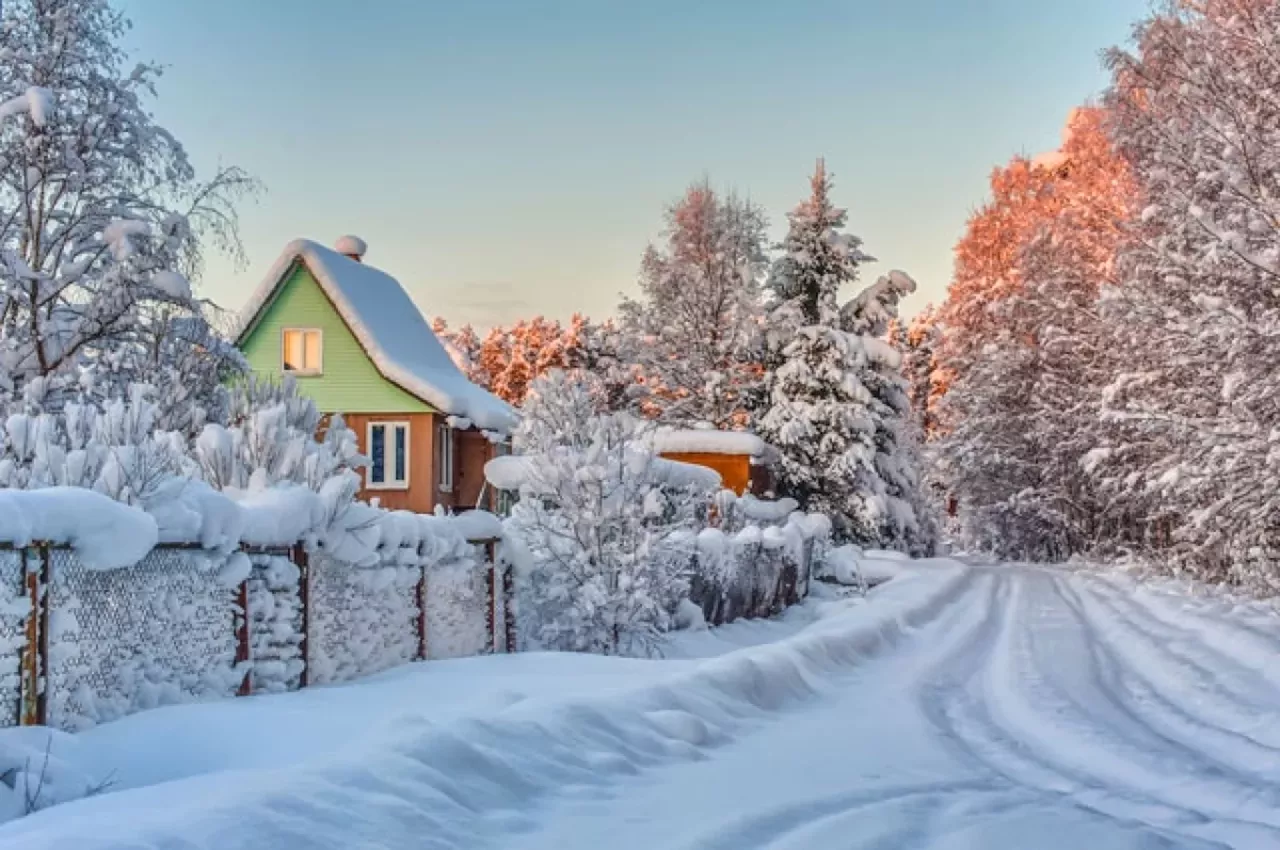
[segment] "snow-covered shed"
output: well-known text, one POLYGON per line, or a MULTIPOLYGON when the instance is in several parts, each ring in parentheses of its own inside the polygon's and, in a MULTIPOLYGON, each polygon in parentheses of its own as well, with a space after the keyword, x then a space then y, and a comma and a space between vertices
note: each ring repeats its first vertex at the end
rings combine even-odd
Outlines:
POLYGON ((483 466, 495 453, 494 444, 516 423, 514 410, 461 373, 397 278, 363 262, 367 245, 359 238, 346 236, 331 249, 303 238, 287 244, 242 312, 236 340, 254 372, 275 377, 292 377, 323 412, 343 414, 370 460, 363 497, 377 497, 385 507, 429 513, 437 506, 473 507, 483 487, 483 466))
POLYGON ((758 436, 748 432, 707 429, 677 429, 663 428, 655 432, 652 439, 655 451, 664 458, 674 461, 701 466, 713 470, 720 475, 724 487, 742 495, 749 492, 763 496, 773 488, 773 471, 778 452, 758 436))

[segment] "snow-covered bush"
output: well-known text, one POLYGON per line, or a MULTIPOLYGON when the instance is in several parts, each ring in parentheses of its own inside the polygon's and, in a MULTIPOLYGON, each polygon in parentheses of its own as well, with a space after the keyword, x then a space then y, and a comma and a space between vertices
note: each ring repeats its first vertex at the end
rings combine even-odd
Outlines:
POLYGON ((521 423, 514 436, 515 449, 529 457, 528 470, 511 521, 531 559, 529 607, 522 615, 535 618, 539 643, 547 647, 612 654, 653 651, 685 594, 698 511, 710 494, 668 485, 657 471, 656 457, 641 440, 643 424, 627 414, 600 411, 602 392, 589 376, 556 372, 533 382, 521 423))

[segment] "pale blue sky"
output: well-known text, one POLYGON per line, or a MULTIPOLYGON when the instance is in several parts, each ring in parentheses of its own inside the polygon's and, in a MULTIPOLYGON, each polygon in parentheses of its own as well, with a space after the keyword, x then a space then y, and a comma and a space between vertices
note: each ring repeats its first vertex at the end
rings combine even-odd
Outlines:
POLYGON ((951 250, 971 210, 984 200, 989 169, 1013 155, 1055 148, 1068 110, 1104 87, 1099 50, 1124 40, 1147 0, 700 0, 614 0, 543 2, 532 0, 122 0, 135 25, 129 40, 138 55, 168 65, 156 111, 205 170, 220 161, 241 165, 266 183, 267 193, 242 213, 250 266, 241 273, 215 259, 202 291, 237 309, 288 240, 303 235, 328 243, 348 231, 370 242, 368 261, 397 274, 425 313, 486 325, 540 312, 562 318, 577 310, 597 317, 612 313, 620 292, 632 290, 642 248, 660 232, 662 206, 703 174, 764 204, 780 234, 787 210, 803 197, 815 157, 823 154, 836 177, 836 201, 850 209, 851 227, 881 261, 867 275, 902 267, 922 283, 911 311, 943 295, 952 266, 951 250))

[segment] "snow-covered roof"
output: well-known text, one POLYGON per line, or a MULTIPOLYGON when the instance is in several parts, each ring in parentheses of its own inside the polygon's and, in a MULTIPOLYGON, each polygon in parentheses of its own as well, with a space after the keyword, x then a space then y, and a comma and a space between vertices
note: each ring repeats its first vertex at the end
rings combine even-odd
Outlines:
POLYGON ((515 413, 507 404, 470 381, 456 366, 426 321, 397 280, 386 273, 305 238, 289 242, 242 312, 236 341, 241 342, 265 307, 269 304, 296 261, 304 263, 382 376, 444 413, 467 418, 479 429, 504 432, 515 425, 515 413))
MULTIPOLYGON (((718 472, 699 465, 659 458, 653 458, 651 462, 655 479, 664 484, 675 487, 696 487, 715 491, 723 480, 718 472)), ((531 473, 533 458, 525 455, 507 455, 494 458, 486 463, 484 470, 486 479, 491 486, 504 490, 519 490, 531 473)))
POLYGON ((774 452, 763 439, 749 432, 706 429, 663 429, 657 430, 653 435, 654 450, 660 453, 687 453, 729 455, 744 455, 754 458, 766 458, 774 452))

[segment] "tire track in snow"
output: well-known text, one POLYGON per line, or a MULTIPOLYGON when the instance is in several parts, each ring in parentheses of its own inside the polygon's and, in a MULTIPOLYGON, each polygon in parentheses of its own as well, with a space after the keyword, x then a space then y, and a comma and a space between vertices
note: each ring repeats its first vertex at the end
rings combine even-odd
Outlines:
POLYGON ((1240 786, 1203 773, 1185 777, 1186 760, 1170 755, 1155 732, 1128 717, 1108 698, 1086 637, 1088 627, 1072 617, 1067 602, 1049 572, 1020 570, 1012 580, 1013 595, 1004 612, 1003 626, 983 678, 992 721, 1010 737, 1037 752, 1039 761, 1084 787, 1072 795, 1077 802, 1120 817, 1134 818, 1187 835, 1213 839, 1229 838, 1234 846, 1280 847, 1280 810, 1240 800, 1240 786))
POLYGON ((1280 781, 1280 750, 1271 744, 1272 735, 1258 735, 1260 727, 1275 724, 1276 710, 1262 705, 1243 706, 1227 697, 1227 690, 1201 682, 1196 674, 1189 677, 1193 681, 1184 683, 1177 657, 1166 650, 1166 645, 1124 617, 1118 606, 1089 587, 1064 588, 1074 609, 1090 630, 1107 639, 1095 641, 1095 653, 1103 654, 1111 671, 1108 687, 1113 698, 1137 719, 1154 729, 1173 745, 1187 750, 1194 757, 1238 775, 1244 783, 1280 781))
POLYGON ((1101 576, 1094 576, 1092 583, 1109 591, 1109 595, 1139 610, 1148 621, 1181 636, 1186 644, 1214 652, 1215 659, 1223 659, 1234 668, 1244 670, 1269 685, 1273 696, 1280 697, 1280 668, 1274 662, 1280 654, 1280 620, 1274 632, 1241 620, 1207 615, 1201 605, 1184 603, 1176 611, 1172 610, 1172 602, 1143 588, 1126 588, 1101 576))
POLYGON ((1217 842, 1191 837, 1184 828, 1209 821, 1205 816, 1161 803, 1144 795, 1110 785, 1085 771, 1075 771, 1045 757, 1035 741, 1024 738, 997 723, 991 710, 990 689, 981 686, 988 676, 1001 635, 1009 620, 994 610, 1010 606, 1014 580, 1002 568, 990 572, 999 579, 989 590, 993 610, 980 632, 956 646, 935 671, 935 681, 917 688, 919 708, 941 734, 942 739, 970 765, 994 776, 1029 795, 1025 805, 1061 803, 1122 827, 1141 827, 1155 840, 1169 843, 1158 846, 1182 847, 1191 840, 1199 847, 1228 847, 1217 842))
MULTIPOLYGON (((1159 649, 1177 672, 1193 674, 1197 682, 1208 690, 1220 692, 1226 702, 1234 705, 1247 704, 1250 713, 1273 714, 1280 703, 1280 687, 1259 674, 1258 666, 1243 663, 1234 651, 1225 651, 1204 640, 1203 630, 1188 627, 1163 619, 1149 606, 1141 604, 1132 594, 1125 593, 1108 582, 1081 583, 1092 598, 1111 609, 1114 620, 1138 632, 1159 649)), ((1272 661, 1280 652, 1279 644, 1269 656, 1272 661)), ((1280 745, 1280 732, 1274 742, 1280 745)))
MULTIPOLYGON (((937 797, 965 792, 992 793, 999 789, 987 778, 965 780, 883 787, 876 789, 852 789, 797 803, 787 803, 734 820, 728 825, 718 823, 708 835, 696 836, 681 847, 690 850, 741 850, 745 848, 776 848, 805 847, 806 835, 814 828, 824 829, 852 812, 867 817, 867 808, 915 802, 926 808, 937 797)), ((991 576, 970 571, 948 601, 927 620, 914 627, 900 651, 876 663, 905 664, 917 669, 916 679, 925 678, 955 653, 956 644, 980 641, 994 619, 993 605, 995 581, 991 576)), ((904 832, 895 832, 885 847, 908 848, 913 837, 904 832)), ((851 670, 843 688, 855 688, 859 685, 858 669, 851 670)), ((918 822, 910 830, 918 831, 918 822)))

